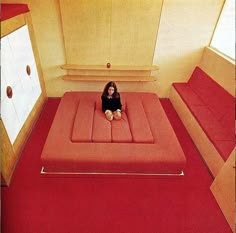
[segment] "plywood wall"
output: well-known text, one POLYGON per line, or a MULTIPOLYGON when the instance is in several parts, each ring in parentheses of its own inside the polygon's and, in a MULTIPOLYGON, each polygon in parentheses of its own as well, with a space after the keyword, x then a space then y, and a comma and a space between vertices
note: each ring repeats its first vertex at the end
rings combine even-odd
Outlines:
POLYGON ((196 65, 200 63, 205 46, 209 45, 215 26, 224 2, 224 0, 213 0, 215 1, 207 0, 164 0, 164 2, 156 47, 154 60, 153 62, 158 64, 160 68, 157 75, 158 75, 159 84, 157 84, 159 96, 168 96, 171 84, 174 82, 179 82, 188 80, 196 65))
POLYGON ((89 1, 83 0, 60 0, 60 9, 64 39, 65 46, 66 62, 69 64, 94 65, 101 64, 106 64, 109 58, 110 42, 110 32, 111 10, 111 0, 103 0, 99 1, 93 0, 89 1))
POLYGON ((159 21, 162 4, 162 0, 122 0, 118 1, 110 0, 103 0, 99 1, 93 0, 89 1, 83 0, 60 0, 60 8, 65 46, 66 60, 68 64, 97 65, 102 65, 109 62, 113 65, 151 65, 153 62, 153 58, 157 35, 159 21))
POLYGON ((235 96, 235 63, 230 59, 226 57, 214 50, 209 47, 206 47, 203 54, 201 61, 199 65, 209 76, 214 77, 215 81, 225 88, 224 89, 228 91, 231 95, 235 96))
POLYGON ((153 63, 154 50, 155 48, 158 31, 161 12, 162 6, 162 0, 145 0, 147 1, 139 0, 125 0, 117 1, 113 0, 112 3, 111 30, 111 53, 110 51, 111 62, 115 64, 140 65, 152 65, 153 63))
MULTIPOLYGON (((157 16, 155 19, 155 14, 159 14, 159 7, 160 1, 139 0, 117 1, 113 0, 111 6, 111 1, 107 0, 95 1, 80 0, 72 6, 79 11, 83 10, 78 17, 82 17, 83 23, 78 25, 79 33, 75 32, 76 36, 80 36, 79 52, 82 56, 84 60, 80 60, 76 53, 71 52, 73 59, 78 59, 76 62, 87 62, 98 63, 97 57, 99 57, 99 63, 105 63, 109 58, 110 62, 120 63, 121 59, 123 63, 137 63, 150 62, 151 52, 144 53, 154 48, 151 56, 153 57, 152 64, 158 64, 160 69, 151 74, 157 77, 157 81, 153 82, 118 82, 119 91, 146 91, 155 92, 161 97, 168 97, 170 88, 172 82, 181 81, 186 81, 196 65, 200 64, 205 46, 208 46, 216 23, 225 0, 163 0, 161 11, 160 23, 157 16), (111 15, 110 6, 113 13, 115 25, 121 22, 125 26, 109 28, 109 24, 111 15), (93 17, 86 18, 86 13, 87 9, 85 4, 92 4, 88 10, 93 17), (83 49, 83 46, 88 47, 92 44, 94 46, 93 50, 83 49), (142 6, 143 11, 135 9, 134 2, 138 6, 142 6), (113 42, 110 46, 109 39, 104 35, 108 34, 113 42), (111 50, 113 55, 107 53, 108 45, 111 50), (132 15, 132 20, 128 19, 128 12, 132 15), (154 46, 154 33, 157 33, 154 46), (147 29, 146 34, 141 32, 147 29), (140 46, 146 48, 139 50, 140 46), (94 19, 99 20, 94 24, 94 19), (94 11, 98 8, 100 11, 94 11), (146 15, 148 11, 148 18, 146 15)), ((27 3, 30 7, 44 77, 48 96, 61 96, 65 91, 76 90, 101 91, 106 83, 104 82, 84 81, 80 82, 76 81, 64 81, 60 77, 67 73, 59 67, 72 59, 66 55, 66 42, 64 45, 63 24, 61 16, 60 3, 72 2, 68 0, 18 0, 17 2, 27 3)), ((67 19, 73 28, 76 24, 74 20, 67 19)), ((3 0, 3 2, 16 2, 13 0, 3 0)))

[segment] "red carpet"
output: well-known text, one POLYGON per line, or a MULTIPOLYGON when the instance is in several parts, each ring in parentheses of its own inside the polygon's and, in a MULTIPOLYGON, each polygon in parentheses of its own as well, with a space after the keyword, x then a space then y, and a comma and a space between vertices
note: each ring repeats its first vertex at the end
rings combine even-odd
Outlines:
POLYGON ((40 154, 60 99, 49 99, 29 139, 13 177, 9 188, 2 187, 2 233, 227 233, 231 231, 209 188, 212 183, 212 179, 187 133, 168 100, 162 100, 163 105, 182 146, 187 158, 187 165, 184 177, 156 177, 112 176, 48 177, 41 177, 40 154))

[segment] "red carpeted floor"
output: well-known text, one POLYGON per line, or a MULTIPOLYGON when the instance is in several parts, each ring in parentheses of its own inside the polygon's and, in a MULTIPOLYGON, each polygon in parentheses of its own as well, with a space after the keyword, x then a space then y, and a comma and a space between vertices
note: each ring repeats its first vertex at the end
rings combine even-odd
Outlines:
POLYGON ((209 188, 212 182, 211 178, 195 147, 168 100, 162 100, 163 105, 182 146, 187 158, 187 165, 184 177, 146 177, 124 176, 93 176, 45 177, 40 174, 40 154, 60 99, 49 99, 28 141, 14 174, 10 187, 2 187, 2 204, 1 208, 2 228, 2 233, 227 233, 231 231, 209 188))

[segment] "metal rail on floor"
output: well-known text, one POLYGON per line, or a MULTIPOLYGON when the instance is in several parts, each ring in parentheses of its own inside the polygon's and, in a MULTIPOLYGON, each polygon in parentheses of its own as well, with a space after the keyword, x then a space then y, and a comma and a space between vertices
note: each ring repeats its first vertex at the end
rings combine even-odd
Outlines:
POLYGON ((177 174, 153 173, 143 173, 121 172, 48 172, 44 170, 44 167, 42 167, 41 172, 41 174, 45 175, 49 174, 47 175, 121 175, 138 176, 184 176, 184 172, 182 170, 181 173, 177 174))

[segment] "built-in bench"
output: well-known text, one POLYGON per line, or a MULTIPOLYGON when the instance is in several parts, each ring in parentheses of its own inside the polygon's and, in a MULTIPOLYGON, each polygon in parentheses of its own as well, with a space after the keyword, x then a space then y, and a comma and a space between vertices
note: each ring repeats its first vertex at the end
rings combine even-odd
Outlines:
POLYGON ((173 83, 170 93, 170 99, 173 105, 201 154, 213 176, 216 176, 223 165, 231 153, 235 146, 235 115, 234 111, 235 107, 235 98, 224 89, 200 68, 196 67, 187 83, 173 83))

